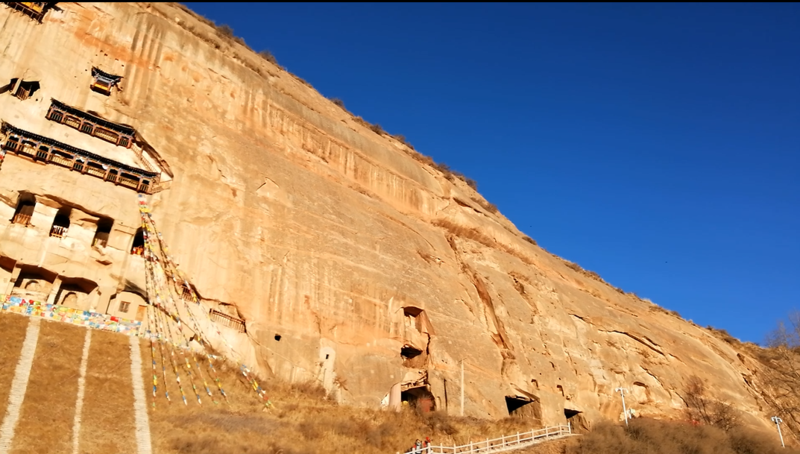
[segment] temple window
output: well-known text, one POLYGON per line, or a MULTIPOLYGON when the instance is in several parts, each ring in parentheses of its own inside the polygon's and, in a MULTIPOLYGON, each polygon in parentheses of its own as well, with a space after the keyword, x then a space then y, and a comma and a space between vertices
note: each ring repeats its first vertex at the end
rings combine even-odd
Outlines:
POLYGON ((121 301, 119 305, 119 311, 125 313, 127 313, 129 309, 130 305, 130 302, 125 301, 121 301))
POLYGON ((108 218, 100 218, 97 224, 97 228, 94 239, 92 244, 93 246, 106 247, 108 243, 108 241, 113 224, 113 220, 108 218))
POLYGON ((36 203, 35 197, 31 194, 27 193, 21 193, 19 197, 16 209, 12 221, 13 224, 18 224, 26 226, 30 226, 31 218, 33 214, 36 203))
POLYGON ((91 86, 91 89, 96 92, 104 95, 108 97, 111 93, 112 88, 116 86, 119 90, 118 82, 119 83, 123 77, 114 75, 104 72, 94 66, 92 69, 93 82, 91 86))
POLYGON ((134 236, 133 243, 131 249, 131 254, 134 255, 144 256, 144 235, 141 227, 137 229, 137 230, 134 236))
POLYGON ((71 209, 69 208, 61 208, 56 215, 54 219, 53 224, 50 231, 50 237, 63 238, 66 234, 69 228, 70 224, 70 220, 69 216, 71 209))

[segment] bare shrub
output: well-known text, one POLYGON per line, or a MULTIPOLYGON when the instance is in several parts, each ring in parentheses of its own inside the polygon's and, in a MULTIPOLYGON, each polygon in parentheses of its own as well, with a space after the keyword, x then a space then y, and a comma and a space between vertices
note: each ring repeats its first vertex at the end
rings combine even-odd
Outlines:
POLYGON ((528 236, 524 236, 523 239, 525 241, 531 244, 536 245, 537 245, 537 242, 533 239, 528 236))
POLYGON ((332 103, 346 111, 348 111, 347 110, 344 103, 341 99, 336 98, 332 98, 331 101, 332 103))
POLYGON ((271 51, 265 49, 258 52, 258 55, 265 60, 277 66, 282 68, 279 64, 276 58, 271 52, 271 51))
POLYGON ((216 30, 218 34, 219 34, 224 37, 228 38, 232 38, 234 37, 234 33, 232 28, 228 25, 226 24, 222 24, 224 25, 217 26, 216 30))
POLYGON ((375 124, 371 124, 368 128, 377 134, 381 135, 387 132, 378 124, 377 123, 375 124))
POLYGON ((705 328, 710 331, 714 336, 727 343, 732 345, 736 345, 740 344, 740 341, 731 335, 724 329, 718 329, 713 327, 709 325, 705 328))
POLYGON ((775 329, 766 336, 767 349, 749 347, 759 361, 766 367, 761 379, 771 392, 762 392, 762 396, 767 402, 771 410, 782 418, 787 429, 787 435, 797 440, 800 432, 800 312, 796 311, 790 313, 785 321, 780 321, 775 329))
POLYGON ((716 427, 725 431, 728 431, 738 426, 740 422, 740 416, 738 411, 729 404, 712 399, 707 396, 705 384, 701 378, 693 375, 688 378, 684 391, 685 393, 684 400, 687 406, 686 410, 686 415, 689 420, 716 427))
POLYGON ((472 179, 468 177, 465 177, 464 181, 468 186, 477 191, 477 184, 476 180, 472 179))

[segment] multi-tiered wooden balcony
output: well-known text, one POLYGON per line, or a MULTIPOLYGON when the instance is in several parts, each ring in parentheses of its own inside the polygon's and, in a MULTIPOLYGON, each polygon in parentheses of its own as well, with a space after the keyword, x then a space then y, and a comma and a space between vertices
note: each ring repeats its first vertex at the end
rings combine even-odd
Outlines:
POLYGON ((109 142, 122 147, 130 148, 133 143, 136 133, 133 127, 111 122, 91 114, 69 106, 52 98, 50 107, 46 115, 48 119, 71 127, 82 132, 109 142))
POLYGON ((159 183, 159 174, 124 164, 66 144, 15 127, 3 121, 1 130, 7 138, 2 148, 19 156, 27 157, 37 162, 58 165, 80 173, 90 175, 142 193, 152 193, 159 183))

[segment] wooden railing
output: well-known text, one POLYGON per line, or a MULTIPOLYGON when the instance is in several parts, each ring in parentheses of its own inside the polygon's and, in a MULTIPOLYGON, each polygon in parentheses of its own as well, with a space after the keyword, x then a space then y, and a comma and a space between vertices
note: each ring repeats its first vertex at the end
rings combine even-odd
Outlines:
POLYGON ((28 226, 30 225, 31 217, 31 215, 19 213, 18 213, 13 217, 12 222, 14 224, 18 224, 28 226))
POLYGON ((68 227, 53 225, 50 232, 50 236, 52 237, 61 238, 65 235, 68 229, 68 227))
POLYGON ((210 308, 210 317, 213 321, 218 322, 228 327, 236 330, 243 333, 245 332, 245 324, 243 320, 237 318, 216 310, 210 308))
POLYGON ((483 441, 475 442, 459 446, 432 446, 406 451, 407 454, 484 454, 504 452, 522 448, 530 445, 537 444, 547 440, 572 435, 571 424, 555 426, 523 433, 519 433, 483 441))

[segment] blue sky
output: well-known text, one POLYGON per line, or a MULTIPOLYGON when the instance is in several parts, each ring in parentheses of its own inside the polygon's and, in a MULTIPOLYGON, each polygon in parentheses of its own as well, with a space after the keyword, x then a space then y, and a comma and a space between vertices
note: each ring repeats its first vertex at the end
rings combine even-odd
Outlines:
POLYGON ((546 249, 598 273, 614 285, 641 295, 700 324, 724 328, 743 340, 760 342, 777 321, 800 304, 800 4, 348 4, 186 3, 190 8, 219 24, 227 24, 255 50, 269 49, 283 65, 328 97, 342 99, 349 110, 395 134, 402 134, 420 151, 478 181, 479 191, 513 222, 546 249))

